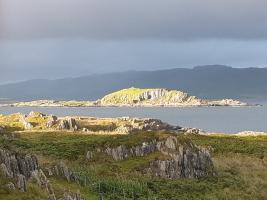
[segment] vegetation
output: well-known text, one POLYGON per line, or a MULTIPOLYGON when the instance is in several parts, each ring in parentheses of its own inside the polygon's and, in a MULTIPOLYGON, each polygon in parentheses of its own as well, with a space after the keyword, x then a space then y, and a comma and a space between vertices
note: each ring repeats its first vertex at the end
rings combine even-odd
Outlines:
MULTIPOLYGON (((167 180, 143 175, 143 170, 149 162, 161 156, 160 154, 154 153, 144 157, 127 159, 122 161, 114 161, 110 157, 100 154, 95 157, 92 161, 85 161, 86 151, 109 146, 116 146, 123 144, 130 146, 154 139, 164 138, 173 134, 165 132, 153 132, 139 133, 127 135, 117 135, 107 136, 74 134, 69 132, 31 132, 18 133, 12 137, 0 137, 0 147, 19 150, 21 152, 33 153, 39 155, 41 161, 45 166, 63 159, 80 177, 80 185, 73 183, 69 183, 62 179, 58 178, 52 178, 51 180, 56 189, 56 194, 61 194, 65 188, 75 191, 79 189, 82 195, 90 199, 98 199, 99 192, 103 193, 105 199, 174 199, 184 200, 189 199, 257 199, 261 200, 266 198, 267 176, 266 168, 267 166, 267 137, 263 136, 255 137, 211 136, 191 135, 178 135, 177 137, 181 143, 191 140, 198 145, 207 147, 211 150, 217 175, 213 177, 198 179, 167 180)), ((19 192, 12 193, 8 193, 1 188, 0 199, 45 199, 45 193, 39 191, 40 189, 35 186, 30 184, 28 193, 18 195, 19 192)), ((4 179, 1 178, 1 186, 4 179)))
MULTIPOLYGON (((52 166, 62 159, 78 178, 78 183, 68 182, 61 177, 50 177, 57 197, 61 197, 65 190, 75 192, 79 190, 83 196, 89 199, 99 199, 99 195, 103 195, 105 199, 130 199, 165 199, 176 200, 203 199, 222 200, 231 199, 262 200, 267 198, 267 175, 267 136, 244 137, 221 135, 188 135, 173 133, 166 131, 156 131, 140 132, 124 135, 88 135, 81 132, 59 131, 45 129, 49 116, 42 116, 37 113, 32 113, 26 120, 34 126, 31 131, 25 131, 20 120, 21 115, 17 114, 6 116, 0 116, 0 125, 5 127, 4 133, 0 134, 0 147, 22 153, 29 153, 37 155, 41 164, 44 168, 52 166), (115 161, 108 155, 101 153, 108 147, 115 147, 122 145, 130 147, 141 144, 146 141, 165 139, 170 135, 175 136, 181 144, 185 146, 191 141, 197 145, 206 147, 211 151, 217 175, 199 179, 187 179, 171 180, 152 177, 144 173, 150 162, 157 159, 165 159, 169 157, 156 151, 143 157, 133 157, 120 161, 115 161), (95 151, 92 159, 88 161, 86 155, 88 151, 95 151)), ((10 191, 4 187, 10 180, 0 174, 0 200, 47 199, 47 193, 30 181, 28 185, 28 192, 10 191)), ((109 119, 95 120, 86 121, 81 118, 78 123, 84 127, 97 132, 101 130, 113 131, 120 125, 109 119)), ((139 93, 138 89, 131 88, 132 93, 139 93)))

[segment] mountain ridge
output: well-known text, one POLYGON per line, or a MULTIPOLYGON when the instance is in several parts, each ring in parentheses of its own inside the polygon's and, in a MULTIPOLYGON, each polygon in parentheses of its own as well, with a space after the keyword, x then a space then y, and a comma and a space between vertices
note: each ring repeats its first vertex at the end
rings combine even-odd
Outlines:
POLYGON ((147 71, 116 72, 103 74, 96 74, 73 78, 58 79, 54 80, 38 79, 2 85, 0 85, 0 98, 6 98, 20 100, 48 99, 65 100, 96 100, 108 93, 133 86, 141 88, 161 88, 178 89, 203 98, 212 98, 216 99, 227 98, 242 99, 251 98, 255 99, 260 98, 264 99, 267 98, 267 68, 234 68, 222 65, 211 65, 207 66, 198 66, 192 69, 182 68, 174 68, 165 70, 147 71))

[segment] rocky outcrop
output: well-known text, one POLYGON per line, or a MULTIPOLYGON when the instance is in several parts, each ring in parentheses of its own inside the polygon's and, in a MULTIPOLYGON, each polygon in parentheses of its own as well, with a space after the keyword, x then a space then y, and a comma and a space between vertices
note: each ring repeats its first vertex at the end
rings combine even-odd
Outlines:
POLYGON ((57 176, 65 178, 68 181, 77 182, 78 180, 78 178, 74 172, 68 168, 68 167, 62 160, 59 164, 55 165, 52 167, 47 168, 46 171, 48 172, 49 176, 57 176))
POLYGON ((26 192, 27 190, 26 177, 24 175, 20 174, 17 176, 18 181, 17 179, 17 188, 22 192, 26 192))
POLYGON ((44 189, 48 192, 49 198, 51 200, 56 200, 56 198, 52 184, 50 182, 46 176, 41 169, 40 170, 36 170, 32 172, 31 179, 40 187, 44 189))
POLYGON ((156 160, 150 163, 149 169, 145 169, 146 173, 150 173, 155 176, 166 178, 174 179, 179 178, 194 178, 203 177, 213 173, 213 163, 210 155, 207 149, 195 146, 193 143, 187 143, 186 146, 180 143, 176 137, 168 137, 167 139, 159 141, 154 140, 150 142, 145 142, 140 145, 135 146, 131 147, 126 147, 125 145, 121 145, 117 147, 111 148, 107 148, 105 151, 106 154, 110 156, 117 161, 127 159, 131 157, 141 157, 152 153, 158 151, 165 155, 166 159, 164 160, 156 160))
POLYGON ((46 126, 48 128, 52 128, 55 124, 56 126, 58 118, 55 116, 51 115, 51 117, 50 115, 47 121, 46 126))
POLYGON ((25 155, 27 156, 17 154, 13 154, 5 150, 1 149, 0 150, 0 160, 1 168, 5 175, 11 178, 14 178, 19 175, 23 175, 27 178, 30 178, 32 171, 38 169, 38 162, 36 157, 31 155, 25 155))
POLYGON ((126 159, 130 157, 141 157, 154 152, 157 150, 157 145, 156 141, 151 141, 153 142, 144 142, 140 145, 128 148, 124 145, 121 145, 117 147, 112 148, 108 147, 105 151, 106 154, 110 156, 115 160, 122 160, 126 159))
POLYGON ((78 130, 78 126, 75 119, 73 118, 66 118, 68 119, 64 119, 60 120, 59 125, 59 129, 64 130, 64 129, 69 130, 78 130))
POLYGON ((128 123, 126 123, 117 127, 115 131, 119 134, 128 134, 132 132, 141 131, 158 131, 163 130, 174 131, 181 130, 181 127, 177 126, 173 126, 163 122, 161 120, 148 118, 140 119, 142 118, 120 118, 123 120, 128 123))
POLYGON ((75 192, 77 193, 66 192, 63 194, 63 198, 60 200, 86 200, 82 197, 81 196, 79 191, 75 192))
POLYGON ((153 174, 153 175, 165 178, 175 179, 180 178, 195 178, 204 177, 210 175, 212 175, 214 170, 212 161, 209 152, 205 149, 192 150, 184 148, 185 147, 181 146, 174 152, 170 153, 166 153, 170 158, 166 160, 156 160, 150 163, 150 168, 147 170, 153 174))
POLYGON ((33 128, 33 125, 26 120, 25 116, 21 116, 20 118, 20 122, 21 122, 24 128, 24 129, 29 130, 33 128))
POLYGON ((201 134, 205 134, 205 131, 202 130, 197 128, 181 128, 181 132, 182 130, 185 135, 190 134, 196 135, 201 134))
POLYGON ((0 149, 0 169, 2 173, 5 177, 10 178, 16 179, 16 185, 19 190, 23 192, 27 192, 27 180, 31 177, 32 173, 33 172, 38 169, 38 164, 37 160, 35 156, 27 155, 26 156, 17 154, 15 153, 10 153, 10 152, 3 149, 0 149))

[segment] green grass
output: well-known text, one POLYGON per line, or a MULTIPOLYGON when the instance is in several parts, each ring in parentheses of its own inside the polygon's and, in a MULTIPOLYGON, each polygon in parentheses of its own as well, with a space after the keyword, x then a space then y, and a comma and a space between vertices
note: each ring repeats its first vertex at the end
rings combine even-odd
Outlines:
MULTIPOLYGON (((211 150, 216 172, 216 176, 198 179, 187 179, 173 180, 154 178, 143 174, 143 169, 147 167, 150 162, 155 159, 160 159, 162 155, 157 152, 144 157, 132 158, 121 161, 114 161, 110 157, 100 153, 94 155, 97 157, 91 161, 85 161, 85 153, 89 150, 94 150, 97 148, 103 148, 121 145, 131 146, 155 139, 162 139, 174 134, 163 132, 153 132, 139 133, 127 135, 87 135, 59 132, 30 132, 28 133, 21 133, 14 138, 7 139, 0 136, 0 147, 19 150, 21 152, 31 152, 38 155, 49 164, 62 159, 76 172, 80 174, 81 180, 80 186, 72 183, 68 183, 64 180, 56 178, 50 179, 57 188, 56 192, 60 194, 64 188, 68 188, 73 191, 80 190, 83 195, 90 199, 97 199, 100 184, 101 190, 104 194, 105 199, 133 199, 133 195, 138 199, 144 199, 157 197, 157 199, 184 200, 198 199, 217 200, 264 200, 267 196, 267 174, 266 170, 267 166, 267 136, 249 137, 218 136, 184 135, 177 135, 178 140, 185 145, 190 139, 194 143, 200 146, 205 146, 211 150), (87 180, 87 185, 83 184, 85 179, 87 180)), ((31 193, 35 194, 39 190, 33 186, 31 193)), ((11 195, 9 199, 17 199, 11 195)), ((43 199, 41 195, 39 199, 43 199)))
POLYGON ((165 133, 159 134, 161 133, 151 132, 145 134, 141 134, 117 135, 102 135, 104 136, 96 135, 91 135, 75 134, 67 132, 31 132, 27 133, 21 133, 19 136, 9 140, 4 138, 0 139, 0 145, 4 146, 7 148, 18 148, 22 151, 40 154, 46 156, 50 156, 56 158, 74 160, 84 156, 88 150, 93 150, 99 148, 106 149, 107 147, 111 147, 118 146, 123 144, 127 146, 131 146, 135 145, 140 144, 145 141, 150 141, 153 139, 157 139, 166 137, 170 134, 165 133))
POLYGON ((211 136, 199 135, 192 135, 188 136, 181 136, 183 137, 192 140, 195 144, 207 147, 207 148, 211 148, 212 152, 216 154, 221 153, 237 153, 253 155, 259 157, 263 157, 267 152, 267 136, 250 136, 246 137, 230 136, 225 135, 221 136, 215 136, 209 135, 211 136))

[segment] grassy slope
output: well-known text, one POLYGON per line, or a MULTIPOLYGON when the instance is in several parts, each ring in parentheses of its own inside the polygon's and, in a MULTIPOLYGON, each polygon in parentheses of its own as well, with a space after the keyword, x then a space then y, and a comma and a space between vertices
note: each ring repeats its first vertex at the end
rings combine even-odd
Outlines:
MULTIPOLYGON (((42 156, 46 163, 52 162, 58 159, 63 159, 78 172, 80 171, 85 176, 96 182, 101 183, 103 188, 111 186, 105 189, 110 199, 115 199, 124 196, 120 191, 114 191, 113 186, 124 188, 129 194, 132 188, 142 196, 158 197, 160 199, 257 199, 261 200, 266 198, 267 177, 266 169, 267 165, 267 137, 242 137, 220 136, 177 136, 182 141, 192 140, 197 144, 212 149, 217 176, 196 180, 165 180, 143 176, 139 171, 152 160, 160 156, 156 153, 142 158, 133 158, 128 160, 116 162, 106 156, 100 156, 89 163, 84 160, 86 151, 92 149, 99 147, 115 146, 121 144, 125 144, 130 146, 154 138, 159 138, 166 137, 169 133, 157 133, 153 132, 149 133, 132 135, 108 136, 83 135, 67 133, 31 133, 22 133, 14 139, 0 139, 0 146, 12 149, 18 149, 22 152, 31 152, 42 156)), ((86 194, 87 189, 80 187, 82 195, 92 195, 96 196, 97 188, 92 186, 92 192, 86 194)), ((65 185, 66 183, 58 181, 58 185, 65 185)))

